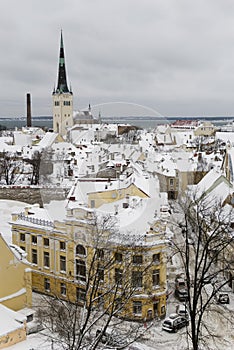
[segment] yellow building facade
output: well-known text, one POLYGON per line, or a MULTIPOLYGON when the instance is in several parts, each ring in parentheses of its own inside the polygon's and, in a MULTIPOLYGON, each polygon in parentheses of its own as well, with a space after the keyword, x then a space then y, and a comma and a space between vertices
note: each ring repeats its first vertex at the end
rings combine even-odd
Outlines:
POLYGON ((26 307, 30 307, 32 302, 31 275, 31 271, 30 266, 27 262, 25 258, 21 255, 20 251, 14 254, 14 250, 9 247, 1 235, 0 236, 0 252, 1 250, 0 259, 0 278, 1 282, 0 287, 0 304, 4 305, 12 310, 17 311, 26 307))
POLYGON ((58 296, 66 300, 76 301, 81 304, 90 299, 95 284, 97 286, 94 296, 106 310, 111 303, 121 303, 125 305, 119 309, 118 315, 126 319, 141 321, 159 317, 164 317, 166 312, 166 243, 165 239, 166 223, 160 220, 153 220, 148 229, 139 236, 132 235, 128 232, 119 234, 117 229, 113 228, 112 222, 107 220, 105 228, 102 222, 98 221, 95 210, 87 207, 78 206, 72 201, 71 206, 67 205, 66 219, 53 222, 41 219, 44 208, 28 208, 25 212, 12 215, 12 241, 27 253, 28 259, 32 264, 32 284, 33 290, 45 294, 58 296))

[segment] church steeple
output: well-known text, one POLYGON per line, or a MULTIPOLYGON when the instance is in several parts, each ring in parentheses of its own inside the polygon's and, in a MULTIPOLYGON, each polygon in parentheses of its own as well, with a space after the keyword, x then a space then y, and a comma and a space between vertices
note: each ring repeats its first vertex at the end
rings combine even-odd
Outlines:
POLYGON ((73 118, 73 95, 72 90, 68 88, 66 74, 65 61, 63 41, 63 36, 61 30, 60 49, 59 57, 58 78, 57 87, 53 91, 52 95, 53 101, 53 128, 54 132, 58 133, 63 136, 66 137, 68 130, 74 125, 73 118))
POLYGON ((59 60, 58 75, 58 81, 57 86, 56 93, 70 93, 70 92, 68 88, 66 75, 65 60, 64 50, 63 39, 62 31, 61 30, 60 48, 59 60))

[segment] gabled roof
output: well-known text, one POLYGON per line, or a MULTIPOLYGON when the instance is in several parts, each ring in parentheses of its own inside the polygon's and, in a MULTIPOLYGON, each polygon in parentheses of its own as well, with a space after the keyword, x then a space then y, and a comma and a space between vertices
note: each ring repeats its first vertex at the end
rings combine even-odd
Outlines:
POLYGON ((47 132, 42 139, 37 145, 37 147, 43 148, 50 147, 51 147, 54 142, 58 139, 58 134, 56 133, 47 132))
POLYGON ((195 194, 197 199, 204 195, 206 196, 210 193, 222 183, 226 184, 225 185, 224 187, 228 189, 228 188, 232 188, 232 186, 223 174, 222 172, 214 168, 209 171, 202 179, 197 185, 190 186, 190 191, 194 194, 195 194))

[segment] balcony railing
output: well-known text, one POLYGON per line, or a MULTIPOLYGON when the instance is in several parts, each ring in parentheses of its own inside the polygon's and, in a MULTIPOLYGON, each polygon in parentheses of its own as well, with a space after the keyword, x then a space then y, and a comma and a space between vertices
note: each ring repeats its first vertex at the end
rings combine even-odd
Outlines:
POLYGON ((51 221, 43 219, 40 219, 32 217, 26 216, 25 214, 21 213, 18 215, 18 219, 21 220, 23 220, 37 225, 44 226, 54 227, 54 223, 51 221))

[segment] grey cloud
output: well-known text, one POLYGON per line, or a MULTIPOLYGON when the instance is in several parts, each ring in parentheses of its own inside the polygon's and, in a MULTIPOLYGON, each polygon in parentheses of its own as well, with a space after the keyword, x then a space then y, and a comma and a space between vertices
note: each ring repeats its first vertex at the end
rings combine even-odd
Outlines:
POLYGON ((51 114, 51 92, 57 76, 60 28, 63 29, 68 80, 72 84, 76 107, 81 107, 90 101, 101 102, 121 100, 134 102, 161 109, 162 114, 218 114, 223 113, 234 114, 233 94, 234 86, 234 4, 232 0, 199 0, 195 1, 181 0, 122 0, 116 1, 102 0, 98 1, 66 0, 49 1, 9 0, 1 5, 0 18, 1 22, 0 35, 2 53, 0 58, 1 80, 0 88, 1 104, 0 115, 16 115, 24 112, 25 106, 24 96, 27 91, 32 93, 34 115, 51 114))

